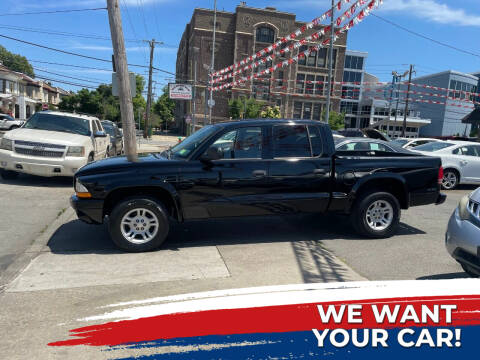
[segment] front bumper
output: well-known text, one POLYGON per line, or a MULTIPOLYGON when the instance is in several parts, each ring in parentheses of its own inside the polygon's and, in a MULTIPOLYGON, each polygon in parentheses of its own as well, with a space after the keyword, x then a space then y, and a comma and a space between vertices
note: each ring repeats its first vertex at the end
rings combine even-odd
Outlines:
POLYGON ((446 247, 449 254, 459 262, 470 266, 480 272, 480 227, 477 226, 469 221, 460 219, 458 210, 457 208, 450 218, 446 235, 446 247))
POLYGON ((0 168, 6 170, 19 172, 34 175, 46 177, 62 176, 66 176, 70 177, 74 175, 77 170, 87 164, 88 158, 72 157, 50 158, 26 156, 7 150, 0 150, 0 168))
POLYGON ((103 215, 103 208, 104 202, 103 200, 87 199, 79 199, 75 194, 70 197, 70 203, 72 207, 75 211, 78 218, 84 222, 91 224, 102 224, 104 216, 103 215))

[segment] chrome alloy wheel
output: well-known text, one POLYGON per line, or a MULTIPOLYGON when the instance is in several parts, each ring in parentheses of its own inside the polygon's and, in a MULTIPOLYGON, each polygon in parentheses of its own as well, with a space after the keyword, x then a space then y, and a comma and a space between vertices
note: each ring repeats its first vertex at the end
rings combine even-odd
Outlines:
POLYGON ((455 188, 457 184, 458 179, 455 173, 451 171, 447 171, 444 175, 443 179, 442 180, 442 184, 444 188, 444 189, 449 190, 455 188))
POLYGON ((121 232, 125 239, 134 244, 143 244, 149 242, 157 235, 159 228, 159 222, 157 216, 150 210, 143 208, 138 208, 130 211, 124 215, 121 221, 121 232))
POLYGON ((383 200, 379 200, 372 203, 368 208, 366 214, 366 219, 367 223, 372 230, 377 231, 382 231, 388 228, 392 224, 394 216, 394 212, 393 208, 389 202, 383 200))

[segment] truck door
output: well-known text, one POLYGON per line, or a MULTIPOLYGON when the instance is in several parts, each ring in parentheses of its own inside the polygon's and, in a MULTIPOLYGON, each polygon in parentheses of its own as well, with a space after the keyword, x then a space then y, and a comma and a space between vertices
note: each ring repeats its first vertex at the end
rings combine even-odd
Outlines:
POLYGON ((281 207, 285 213, 308 212, 323 212, 327 210, 331 194, 330 183, 332 161, 331 156, 324 153, 321 133, 321 129, 315 125, 291 124, 282 124, 271 127, 272 136, 271 147, 271 159, 269 163, 269 194, 267 198, 273 203, 281 207))
POLYGON ((216 154, 217 158, 207 163, 197 160, 187 161, 177 184, 184 210, 185 219, 212 218, 271 214, 273 210, 265 203, 265 196, 267 192, 268 160, 264 159, 264 139, 266 128, 261 126, 243 126, 235 129, 231 128, 220 134, 204 153, 216 154))
POLYGON ((472 182, 480 182, 480 145, 467 145, 457 149, 462 155, 460 160, 460 164, 462 167, 463 176, 467 181, 472 182))

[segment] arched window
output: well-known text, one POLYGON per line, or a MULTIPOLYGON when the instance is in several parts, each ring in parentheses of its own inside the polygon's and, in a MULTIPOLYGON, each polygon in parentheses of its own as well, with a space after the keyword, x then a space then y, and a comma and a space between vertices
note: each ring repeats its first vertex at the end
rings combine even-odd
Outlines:
POLYGON ((256 35, 256 41, 259 42, 272 43, 274 42, 275 32, 274 30, 268 27, 262 26, 264 27, 261 27, 257 28, 256 35))

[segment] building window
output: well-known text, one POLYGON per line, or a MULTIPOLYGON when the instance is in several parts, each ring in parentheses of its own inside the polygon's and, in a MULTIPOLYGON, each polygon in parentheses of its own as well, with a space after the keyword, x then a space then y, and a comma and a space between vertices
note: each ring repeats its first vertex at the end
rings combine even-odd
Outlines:
POLYGON ((308 57, 307 62, 307 66, 315 67, 316 66, 317 56, 317 51, 311 51, 308 57))
POLYGON ((325 68, 327 63, 326 60, 327 53, 327 49, 325 48, 320 48, 318 52, 317 61, 317 67, 321 68, 325 68))
MULTIPOLYGON (((306 60, 305 56, 303 56, 298 59, 298 64, 303 66, 306 65, 306 60)), ((309 47, 304 45, 299 48, 299 54, 300 54, 307 50, 308 48, 309 47)))
POLYGON ((302 94, 304 93, 305 83, 306 74, 297 74, 297 79, 295 88, 295 92, 298 94, 302 94))
POLYGON ((344 82, 350 82, 361 83, 362 75, 362 73, 361 72, 351 71, 344 71, 344 82))
POLYGON ((340 111, 341 113, 350 114, 357 114, 358 112, 358 103, 355 102, 343 101, 341 103, 340 111))
POLYGON ((363 68, 364 58, 362 57, 353 56, 347 55, 345 58, 345 69, 347 69, 362 70, 363 68))
POLYGON ((323 109, 323 103, 309 102, 303 102, 295 101, 294 104, 293 118, 295 119, 318 120, 320 120, 323 109))
POLYGON ((256 41, 258 42, 273 43, 274 41, 275 34, 274 30, 268 27, 263 26, 256 29, 256 41))
POLYGON ((283 87, 284 85, 284 75, 285 77, 284 71, 279 71, 278 73, 278 77, 277 86, 279 87, 283 87))
POLYGON ((360 89, 361 88, 349 87, 346 86, 342 87, 342 96, 348 99, 352 99, 357 100, 359 99, 360 89))
POLYGON ((314 94, 314 86, 315 76, 313 75, 307 75, 306 78, 306 86, 305 94, 314 94))

